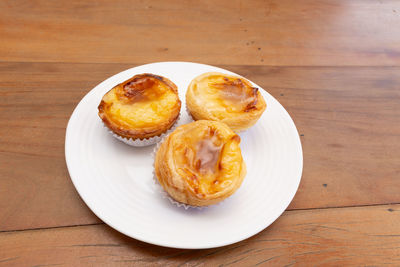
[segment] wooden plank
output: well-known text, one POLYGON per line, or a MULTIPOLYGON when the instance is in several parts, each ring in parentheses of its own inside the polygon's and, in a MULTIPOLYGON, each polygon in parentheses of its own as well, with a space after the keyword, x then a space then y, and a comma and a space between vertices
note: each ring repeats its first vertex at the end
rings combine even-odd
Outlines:
POLYGON ((87 62, 120 63, 165 61, 172 60, 191 61, 215 64, 292 65, 375 65, 388 66, 400 64, 400 2, 395 0, 382 1, 362 0, 314 0, 292 1, 288 0, 252 1, 229 0, 192 2, 193 1, 106 1, 73 0, 51 2, 43 0, 33 1, 0 1, 0 54, 3 61, 87 62))
MULTIPOLYGON (((277 67, 255 66, 222 66, 247 77, 266 89, 281 102, 293 117, 300 133, 304 152, 304 170, 301 186, 289 209, 300 209, 392 203, 400 203, 399 187, 400 157, 400 113, 399 102, 400 68, 362 67, 277 67)), ((124 64, 0 63, 0 94, 2 101, 0 107, 0 231, 96 223, 100 222, 87 208, 79 198, 70 180, 65 166, 64 151, 65 128, 69 117, 79 100, 94 86, 109 76, 132 66, 124 64)))
POLYGON ((400 205, 330 209, 302 211, 288 211, 271 226, 254 237, 236 244, 220 248, 201 250, 186 250, 166 248, 151 245, 126 237, 105 225, 71 227, 63 228, 0 233, 0 262, 10 266, 45 266, 49 265, 84 266, 112 265, 121 266, 223 266, 290 266, 294 265, 309 266, 381 266, 385 265, 398 266, 400 262, 400 205))
POLYGON ((280 68, 237 67, 233 69, 257 83, 277 98, 289 112, 294 120, 301 136, 304 158, 303 176, 299 190, 288 209, 307 208, 335 207, 389 203, 399 203, 400 199, 400 164, 400 145, 398 141, 400 137, 400 68, 376 68, 372 67, 354 68, 344 68, 318 67, 300 68, 296 67, 280 68))

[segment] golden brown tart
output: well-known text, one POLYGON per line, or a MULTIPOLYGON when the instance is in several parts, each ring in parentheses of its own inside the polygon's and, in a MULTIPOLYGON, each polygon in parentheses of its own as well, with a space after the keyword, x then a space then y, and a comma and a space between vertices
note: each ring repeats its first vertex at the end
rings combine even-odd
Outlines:
POLYGON ((155 157, 155 173, 158 180, 167 193, 174 199, 179 202, 195 206, 205 206, 214 204, 221 201, 234 193, 240 186, 246 173, 246 167, 242 157, 240 146, 240 137, 235 133, 224 123, 213 121, 201 120, 180 126, 169 135, 160 146, 155 157))
POLYGON ((266 104, 264 99, 256 87, 253 87, 250 82, 243 78, 216 72, 209 72, 201 75, 192 80, 188 88, 186 95, 186 102, 188 110, 192 117, 196 120, 204 119, 207 120, 220 121, 225 123, 235 131, 241 131, 247 129, 256 123, 266 108, 266 104))
POLYGON ((113 88, 104 95, 98 108, 98 113, 105 125, 117 135, 125 138, 138 139, 143 139, 158 136, 166 131, 173 126, 179 116, 181 106, 176 85, 168 79, 164 77, 146 73, 137 75, 119 84, 113 88))

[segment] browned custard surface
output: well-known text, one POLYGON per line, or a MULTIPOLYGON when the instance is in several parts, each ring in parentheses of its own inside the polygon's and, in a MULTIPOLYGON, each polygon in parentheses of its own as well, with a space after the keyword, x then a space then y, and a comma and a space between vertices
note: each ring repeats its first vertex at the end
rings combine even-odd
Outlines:
POLYGON ((218 90, 218 94, 221 96, 219 100, 221 104, 228 110, 232 112, 240 112, 242 111, 247 112, 251 110, 256 108, 257 100, 257 96, 258 88, 253 87, 239 78, 227 77, 222 77, 218 75, 209 77, 214 79, 217 81, 210 81, 208 84, 209 88, 214 88, 218 90))
POLYGON ((108 127, 121 136, 144 137, 149 137, 157 135, 173 124, 177 118, 179 114, 181 103, 179 99, 176 86, 170 81, 163 77, 151 74, 140 74, 116 86, 104 95, 99 106, 99 115, 108 127))
POLYGON ((248 128, 256 122, 265 110, 266 104, 261 94, 258 89, 245 79, 240 77, 214 72, 205 73, 193 79, 188 88, 186 95, 187 106, 190 113, 195 120, 199 120, 204 119, 224 122, 234 130, 243 130, 248 128))

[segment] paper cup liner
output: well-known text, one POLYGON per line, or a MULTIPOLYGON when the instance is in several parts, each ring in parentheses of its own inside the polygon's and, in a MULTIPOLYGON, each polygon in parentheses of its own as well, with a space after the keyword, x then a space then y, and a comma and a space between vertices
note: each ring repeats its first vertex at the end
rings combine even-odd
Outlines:
POLYGON ((136 147, 142 147, 152 145, 159 142, 176 128, 180 119, 180 113, 174 124, 165 132, 157 136, 141 139, 137 138, 137 139, 123 137, 118 135, 111 130, 103 123, 103 125, 108 131, 112 136, 128 145, 136 147))

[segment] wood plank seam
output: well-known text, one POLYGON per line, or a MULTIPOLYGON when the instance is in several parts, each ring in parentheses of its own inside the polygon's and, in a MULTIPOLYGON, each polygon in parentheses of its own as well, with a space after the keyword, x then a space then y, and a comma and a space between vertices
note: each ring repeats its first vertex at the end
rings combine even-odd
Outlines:
MULTIPOLYGON (((223 68, 231 66, 239 67, 237 66, 246 67, 257 67, 280 68, 356 68, 360 69, 365 68, 383 68, 381 69, 399 68, 400 64, 396 65, 383 65, 385 66, 377 65, 263 65, 241 64, 213 64, 211 65, 223 68)), ((83 62, 75 61, 77 62, 61 61, 20 61, 0 60, 0 63, 11 64, 66 64, 97 65, 130 65, 133 67, 152 63, 156 63, 156 61, 140 62, 83 62)), ((196 63, 210 65, 209 63, 195 62, 196 63)), ((173 60, 169 60, 165 62, 176 62, 173 60)), ((192 62, 190 61, 181 61, 184 62, 192 62)))
POLYGON ((0 234, 3 233, 12 233, 17 232, 32 231, 49 230, 63 228, 70 228, 74 227, 89 226, 102 225, 106 224, 104 222, 100 222, 100 223, 79 224, 71 225, 66 225, 50 227, 29 228, 24 229, 12 230, 0 230, 0 234))
POLYGON ((291 211, 286 213, 269 227, 258 234, 239 243, 217 248, 198 250, 187 250, 159 247, 129 238, 105 225, 100 225, 69 227, 58 229, 49 229, 38 231, 21 231, 13 233, 0 233, 0 262, 6 262, 7 266, 36 265, 52 265, 61 264, 69 266, 91 265, 112 265, 181 266, 254 266, 266 264, 276 266, 283 266, 295 264, 309 266, 380 266, 387 263, 393 266, 398 266, 400 259, 400 223, 400 205, 384 205, 373 207, 365 207, 330 209, 310 211, 291 211))
MULTIPOLYGON (((292 213, 306 211, 315 211, 332 210, 336 210, 354 208, 378 207, 382 207, 396 205, 400 205, 400 203, 387 203, 383 204, 361 205, 350 206, 336 207, 316 208, 298 209, 288 209, 284 211, 280 217, 286 214, 288 215, 292 213)), ((78 224, 70 225, 65 225, 50 227, 27 228, 23 229, 13 230, 0 230, 0 234, 3 233, 9 233, 18 232, 31 231, 50 230, 62 228, 82 227, 100 225, 105 225, 104 221, 99 223, 78 224)), ((394 210, 388 209, 388 211, 392 211, 394 210)), ((278 219, 276 220, 279 220, 279 216, 278 219)))

